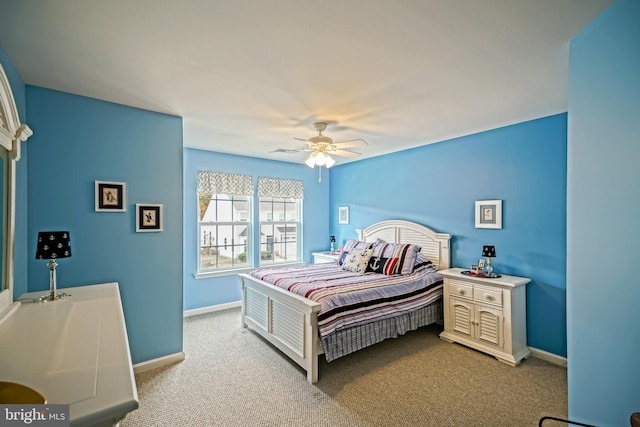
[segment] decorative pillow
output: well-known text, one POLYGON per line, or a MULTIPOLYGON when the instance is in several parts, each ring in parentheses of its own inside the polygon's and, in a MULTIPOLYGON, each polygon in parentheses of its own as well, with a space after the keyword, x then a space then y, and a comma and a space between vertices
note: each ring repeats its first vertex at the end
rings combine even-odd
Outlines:
POLYGON ((373 252, 373 248, 364 249, 360 249, 352 248, 347 254, 342 265, 342 269, 345 270, 361 274, 365 274, 367 266, 373 252))
POLYGON ((342 266, 347 255, 351 249, 370 249, 373 245, 372 243, 354 240, 350 239, 351 240, 347 240, 343 248, 343 251, 337 263, 342 266))
MULTIPOLYGON (((384 274, 389 275, 403 275, 412 273, 416 264, 417 255, 422 247, 412 244, 405 244, 385 243, 374 247, 374 251, 371 257, 380 258, 379 263, 384 260, 384 274)), ((371 271, 376 270, 370 267, 371 271)))

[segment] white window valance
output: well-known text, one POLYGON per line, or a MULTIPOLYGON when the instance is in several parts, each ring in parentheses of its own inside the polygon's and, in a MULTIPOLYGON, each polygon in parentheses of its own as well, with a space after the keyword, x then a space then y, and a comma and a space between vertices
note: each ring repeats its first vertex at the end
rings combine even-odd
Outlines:
POLYGON ((208 194, 226 194, 242 196, 250 196, 254 194, 253 181, 253 176, 234 174, 206 171, 197 171, 197 192, 208 194))
POLYGON ((304 199, 303 182, 299 180, 270 178, 260 177, 258 179, 258 196, 263 197, 285 198, 304 199))

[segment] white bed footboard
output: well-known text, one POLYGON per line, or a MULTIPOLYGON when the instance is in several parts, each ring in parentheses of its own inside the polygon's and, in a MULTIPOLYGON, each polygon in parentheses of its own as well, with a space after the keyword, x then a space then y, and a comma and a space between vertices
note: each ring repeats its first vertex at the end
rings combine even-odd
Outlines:
POLYGON ((242 326, 251 328, 283 352, 307 372, 307 380, 315 384, 318 380, 318 355, 322 353, 318 338, 317 314, 320 309, 320 304, 264 282, 246 274, 240 274, 242 285, 242 326))

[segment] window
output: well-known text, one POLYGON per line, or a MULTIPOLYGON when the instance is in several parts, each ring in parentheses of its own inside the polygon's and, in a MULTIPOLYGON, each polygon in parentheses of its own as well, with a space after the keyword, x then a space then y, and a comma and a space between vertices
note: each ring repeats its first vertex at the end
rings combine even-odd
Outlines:
POLYGON ((205 272, 227 270, 247 267, 251 267, 251 224, 249 220, 252 216, 251 212, 253 188, 253 179, 249 176, 198 171, 198 268, 199 272, 205 272))
POLYGON ((250 266, 250 239, 250 224, 247 220, 250 211, 251 199, 247 196, 237 196, 225 194, 215 194, 211 195, 200 193, 199 198, 200 213, 198 233, 200 242, 199 263, 199 270, 204 271, 239 268, 250 266))
POLYGON ((300 223, 299 219, 301 210, 301 199, 265 197, 260 197, 259 201, 260 207, 260 265, 264 265, 278 263, 300 261, 300 223), (271 221, 272 217, 278 217, 279 221, 271 221), (289 217, 289 221, 284 219, 289 217))
POLYGON ((267 178, 259 178, 258 182, 260 234, 260 258, 259 265, 263 266, 271 264, 301 261, 301 219, 303 192, 302 181, 267 178))
POLYGON ((197 178, 198 208, 198 273, 214 273, 286 262, 299 262, 301 258, 301 221, 303 192, 302 181, 270 178, 258 178, 258 196, 254 191, 252 176, 198 171, 197 178), (256 197, 259 204, 259 225, 255 227, 253 209, 256 197))

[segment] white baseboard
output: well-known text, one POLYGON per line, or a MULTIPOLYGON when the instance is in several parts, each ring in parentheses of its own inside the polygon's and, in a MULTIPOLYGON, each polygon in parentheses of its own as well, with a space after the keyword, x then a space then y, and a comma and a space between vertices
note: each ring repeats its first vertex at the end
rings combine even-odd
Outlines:
POLYGON ((567 358, 548 352, 538 349, 531 347, 529 347, 532 356, 539 358, 555 365, 567 368, 567 358))
POLYGON ((179 352, 173 354, 150 360, 133 365, 134 374, 137 374, 146 371, 164 366, 173 364, 181 362, 185 359, 185 352, 179 352))
POLYGON ((188 317, 203 314, 224 310, 232 308, 241 307, 241 301, 236 301, 238 302, 234 302, 228 303, 215 305, 196 309, 186 310, 183 313, 183 317, 188 317))

